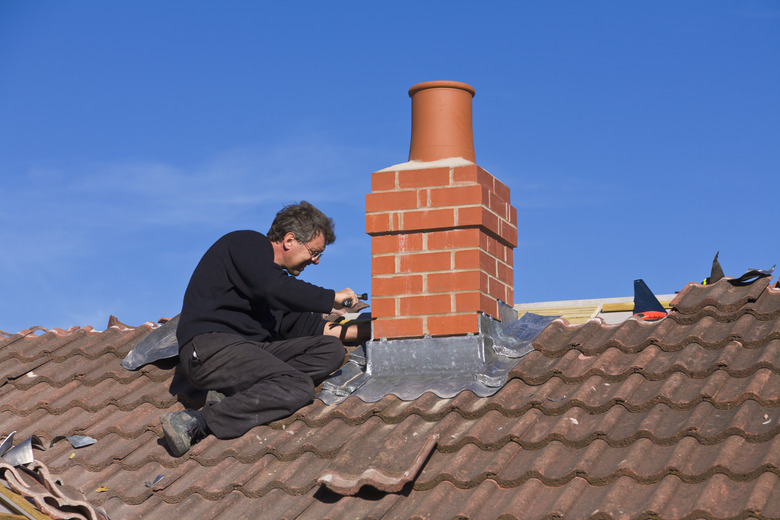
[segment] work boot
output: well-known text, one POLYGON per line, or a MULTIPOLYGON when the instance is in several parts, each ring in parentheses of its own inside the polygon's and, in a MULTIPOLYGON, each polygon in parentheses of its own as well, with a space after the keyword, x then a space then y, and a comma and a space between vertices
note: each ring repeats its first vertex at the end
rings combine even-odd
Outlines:
POLYGON ((174 456, 182 456, 190 449, 191 445, 205 436, 206 428, 202 416, 198 417, 200 413, 194 410, 184 410, 165 414, 161 418, 162 427, 165 439, 170 450, 174 456))

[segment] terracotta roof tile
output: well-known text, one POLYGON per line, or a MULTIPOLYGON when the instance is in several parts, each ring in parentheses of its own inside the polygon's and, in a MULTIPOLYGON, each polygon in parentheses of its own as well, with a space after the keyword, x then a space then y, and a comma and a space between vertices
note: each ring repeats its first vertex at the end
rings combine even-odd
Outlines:
POLYGON ((329 466, 325 473, 318 478, 318 482, 330 490, 343 495, 357 495, 364 485, 369 485, 382 492, 391 493, 400 492, 404 486, 416 478, 421 468, 431 454, 439 438, 437 434, 425 432, 433 426, 422 424, 422 420, 410 418, 399 425, 381 423, 361 437, 360 441, 347 446, 329 466))
POLYGON ((515 366, 506 385, 492 397, 481 398, 467 390, 447 400, 428 392, 408 403, 390 395, 372 404, 353 397, 330 407, 318 400, 290 417, 252 430, 236 440, 203 439, 182 458, 171 457, 163 443, 159 418, 164 412, 202 405, 205 397, 176 375, 172 362, 159 362, 130 373, 118 364, 132 347, 152 330, 150 323, 133 329, 119 324, 100 333, 88 327, 44 332, 37 328, 0 338, 0 421, 6 433, 17 430, 17 440, 38 434, 49 448, 34 454, 59 480, 78 489, 94 507, 103 507, 112 519, 229 518, 445 518, 656 517, 662 519, 780 517, 780 290, 764 278, 742 287, 725 279, 709 286, 690 284, 674 299, 669 317, 651 323, 633 319, 612 326, 597 318, 576 326, 557 319, 534 342, 535 349, 515 366), (49 446, 55 437, 68 434, 91 435, 98 443, 76 450, 65 440, 49 446), (341 485, 321 486, 325 475, 341 478, 341 485), (163 480, 148 488, 159 474, 163 480))
POLYGON ((734 285, 727 277, 711 285, 690 284, 683 289, 671 303, 677 312, 684 315, 699 313, 709 306, 713 307, 719 312, 728 314, 733 313, 740 314, 748 310, 747 304, 757 301, 763 294, 765 298, 774 300, 774 311, 778 310, 777 298, 780 294, 769 286, 770 278, 765 276, 746 286, 742 286, 735 290, 734 285))

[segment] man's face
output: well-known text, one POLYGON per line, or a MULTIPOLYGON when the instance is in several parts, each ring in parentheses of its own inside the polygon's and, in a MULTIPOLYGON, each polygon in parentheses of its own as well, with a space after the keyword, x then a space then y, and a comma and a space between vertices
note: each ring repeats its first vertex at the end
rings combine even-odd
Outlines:
POLYGON ((290 248, 288 258, 283 267, 293 276, 297 276, 310 264, 318 264, 319 260, 319 256, 325 249, 325 240, 322 234, 317 234, 312 240, 305 244, 296 240, 295 244, 290 248))

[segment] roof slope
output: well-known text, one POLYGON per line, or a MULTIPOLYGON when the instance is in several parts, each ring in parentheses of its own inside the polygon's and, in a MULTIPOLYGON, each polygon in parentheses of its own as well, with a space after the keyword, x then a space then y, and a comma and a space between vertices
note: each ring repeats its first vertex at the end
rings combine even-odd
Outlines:
POLYGON ((508 384, 491 398, 480 398, 468 391, 446 400, 429 393, 407 403, 392 396, 367 404, 354 397, 330 407, 317 400, 289 418, 256 428, 235 440, 204 439, 182 458, 171 457, 164 446, 159 420, 161 413, 203 403, 203 396, 183 383, 170 365, 156 364, 131 373, 120 366, 121 359, 151 328, 115 326, 99 333, 88 328, 0 338, 0 434, 18 430, 17 440, 36 434, 48 442, 62 434, 84 434, 97 438, 97 444, 76 450, 63 441, 36 455, 60 480, 83 491, 90 503, 103 508, 112 519, 301 518, 598 518, 780 518, 780 290, 764 278, 742 287, 723 280, 709 286, 690 284, 674 299, 669 317, 652 323, 632 319, 615 326, 596 319, 575 327, 557 319, 535 340, 535 349, 512 370, 508 384))

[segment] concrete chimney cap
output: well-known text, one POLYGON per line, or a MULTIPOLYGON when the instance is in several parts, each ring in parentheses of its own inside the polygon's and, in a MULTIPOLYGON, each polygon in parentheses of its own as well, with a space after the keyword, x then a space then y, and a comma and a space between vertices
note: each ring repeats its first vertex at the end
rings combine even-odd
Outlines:
POLYGON ((422 90, 433 88, 450 88, 463 90, 469 92, 473 98, 475 95, 475 88, 465 83, 454 81, 439 80, 437 81, 431 81, 419 83, 411 87, 408 92, 409 96, 412 97, 416 93, 422 90))

